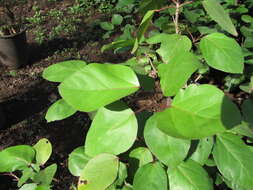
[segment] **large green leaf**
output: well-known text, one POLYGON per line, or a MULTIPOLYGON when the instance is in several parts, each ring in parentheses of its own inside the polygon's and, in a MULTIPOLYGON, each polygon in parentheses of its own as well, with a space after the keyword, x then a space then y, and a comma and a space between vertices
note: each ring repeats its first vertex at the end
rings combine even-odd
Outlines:
POLYGON ((81 70, 82 69, 86 66, 86 62, 79 60, 69 60, 71 61, 66 61, 55 64, 54 64, 50 66, 44 70, 42 75, 44 79, 48 80, 52 82, 61 82, 68 77, 77 71, 81 70))
POLYGON ((230 101, 228 97, 225 96, 223 92, 214 86, 210 85, 191 85, 184 90, 181 90, 174 98, 170 108, 167 109, 162 112, 156 113, 155 115, 157 122, 157 126, 168 135, 181 138, 196 139, 207 137, 215 134, 223 132, 241 123, 241 116, 239 111, 235 104, 230 101))
POLYGON ((169 136, 157 128, 157 122, 154 116, 151 116, 146 123, 144 133, 145 142, 151 151, 158 159, 158 160, 162 162, 170 168, 174 168, 175 167, 183 161, 187 155, 188 151, 190 147, 190 140, 180 139, 169 136))
POLYGON ((160 64, 158 67, 158 71, 160 78, 160 82, 162 90, 165 96, 172 96, 176 95, 179 90, 185 85, 187 81, 191 76, 198 68, 200 64, 196 56, 193 54, 189 52, 179 52, 171 59, 170 63, 166 64, 160 64))
POLYGON ((208 173, 196 162, 192 160, 188 160, 187 162, 184 162, 180 164, 177 168, 170 170, 169 168, 168 173, 170 187, 170 190, 212 190, 213 188, 212 182, 208 175, 208 173))
POLYGON ((17 186, 20 187, 25 183, 28 179, 33 178, 33 177, 35 173, 32 168, 27 168, 22 171, 22 176, 19 178, 17 186))
POLYGON ((33 181, 42 185, 50 185, 57 170, 57 165, 55 164, 53 164, 49 166, 42 170, 34 176, 34 177, 33 181))
POLYGON ((225 11, 223 7, 219 4, 217 0, 204 0, 202 3, 205 9, 211 18, 215 21, 225 30, 235 36, 239 35, 238 34, 235 27, 230 18, 228 13, 226 12, 225 11))
POLYGON ((152 44, 154 44, 161 43, 161 44, 160 48, 155 51, 162 57, 162 58, 165 63, 170 63, 171 59, 176 56, 183 52, 183 53, 186 52, 190 51, 192 44, 191 40, 186 36, 177 34, 168 34, 162 33, 153 36, 147 40, 147 43, 152 44))
POLYGON ((105 153, 98 155, 90 160, 87 164, 83 170, 81 177, 79 178, 78 189, 79 190, 103 190, 105 189, 113 183, 117 176, 119 164, 119 161, 117 157, 113 155, 105 153))
POLYGON ((213 141, 213 137, 209 137, 201 139, 198 142, 196 149, 193 154, 192 154, 190 158, 195 161, 199 163, 200 165, 204 165, 208 159, 208 158, 212 151, 213 143, 214 143, 213 141))
POLYGON ((87 155, 85 154, 84 147, 82 147, 84 146, 76 148, 74 151, 73 150, 69 156, 68 161, 68 168, 71 174, 75 176, 80 176, 85 166, 91 158, 87 155))
POLYGON ((109 153, 117 155, 126 151, 132 146, 136 138, 138 126, 137 121, 135 115, 131 109, 126 109, 122 111, 112 111, 108 109, 104 108, 100 108, 97 113, 92 123, 87 135, 85 142, 85 150, 86 154, 90 156, 94 156, 103 153, 109 153))
POLYGON ((63 99, 60 99, 50 106, 47 112, 45 117, 48 123, 49 122, 50 122, 64 119, 74 114, 77 110, 73 108, 73 107, 66 103, 67 102, 63 99))
POLYGON ((214 159, 216 163, 219 170, 224 177, 235 184, 236 184, 247 189, 252 189, 253 185, 252 177, 253 175, 253 163, 252 161, 253 153, 250 149, 240 138, 240 136, 232 135, 234 134, 225 133, 217 136, 216 143, 214 147, 213 153, 214 159))
POLYGON ((44 165, 50 157, 52 153, 52 146, 49 140, 45 138, 40 139, 34 146, 33 146, 36 151, 36 163, 40 165, 44 165))
POLYGON ((200 45, 200 49, 208 65, 214 68, 225 72, 232 73, 242 73, 244 68, 244 58, 241 47, 240 46, 234 39, 230 38, 223 34, 219 33, 215 33, 208 35, 201 39, 200 45))
POLYGON ((154 162, 156 163, 150 163, 145 165, 138 169, 134 177, 133 185, 133 189, 136 190, 167 190, 167 176, 165 171, 162 166, 159 162, 154 162))
POLYGON ((35 151, 31 146, 23 145, 17 145, 19 146, 15 146, 9 147, 5 149, 0 152, 0 172, 12 172, 18 170, 22 170, 28 167, 35 158, 35 151))
POLYGON ((108 104, 109 104, 138 90, 139 84, 137 77, 133 71, 129 67, 120 65, 108 64, 100 64, 94 63, 90 64, 83 69, 75 73, 66 79, 59 87, 59 91, 61 95, 65 101, 76 109, 81 111, 88 112, 94 111, 99 108, 108 104))

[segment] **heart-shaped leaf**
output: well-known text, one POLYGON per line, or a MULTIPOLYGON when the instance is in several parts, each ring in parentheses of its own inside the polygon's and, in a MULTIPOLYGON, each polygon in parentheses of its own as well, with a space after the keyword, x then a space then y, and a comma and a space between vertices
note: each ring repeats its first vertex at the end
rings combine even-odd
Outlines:
POLYGON ((50 157, 52 152, 52 146, 49 140, 45 138, 41 139, 32 147, 36 150, 36 163, 40 165, 44 165, 50 157))
POLYGON ((206 137, 214 135, 214 134, 223 132, 236 126, 241 123, 241 117, 240 112, 236 106, 225 96, 223 92, 214 86, 210 85, 191 85, 184 90, 181 90, 174 98, 172 102, 171 107, 161 112, 155 114, 156 119, 158 128, 165 132, 168 135, 180 138, 197 139, 206 137))
POLYGON ((187 81, 194 72, 200 67, 200 63, 195 55, 189 52, 180 52, 175 55, 170 61, 170 63, 166 64, 160 64, 158 67, 159 75, 161 79, 160 83, 161 85, 162 90, 165 96, 173 96, 185 85, 187 81))
POLYGON ((37 190, 37 184, 35 183, 31 183, 29 184, 25 184, 18 190, 37 190))
POLYGON ((75 176, 81 176, 82 171, 88 162, 91 158, 87 155, 85 154, 84 147, 82 147, 84 146, 76 148, 69 156, 68 161, 68 168, 71 174, 75 176))
POLYGON ((48 67, 44 70, 42 75, 44 79, 45 79, 52 82, 61 82, 65 80, 68 77, 77 71, 81 70, 82 69, 86 66, 86 62, 85 61, 77 60, 69 60, 71 61, 66 61, 54 64, 48 67))
POLYGON ((117 157, 113 155, 105 153, 98 155, 90 160, 87 164, 83 170, 81 177, 79 178, 78 189, 79 190, 100 190, 105 189, 113 183, 116 178, 118 173, 119 161, 117 157))
POLYGON ((244 58, 241 47, 240 46, 234 39, 230 38, 223 34, 219 33, 215 33, 208 35, 201 39, 200 45, 200 49, 208 65, 214 68, 225 72, 232 73, 242 73, 244 68, 244 58))
POLYGON ((136 190, 167 190, 167 176, 165 171, 162 166, 159 162, 154 162, 156 163, 150 163, 145 165, 138 169, 134 177, 133 185, 133 189, 136 190))
POLYGON ((86 154, 90 156, 94 156, 103 153, 109 153, 117 155, 122 153, 128 150, 133 144, 136 138, 138 126, 137 121, 135 115, 131 109, 126 109, 122 111, 112 111, 108 109, 104 108, 100 108, 97 113, 92 123, 87 135, 85 143, 85 150, 86 154))
POLYGON ((235 36, 239 35, 238 34, 235 27, 230 18, 228 13, 226 12, 225 11, 223 7, 219 4, 217 0, 204 0, 202 3, 205 9, 211 18, 215 21, 225 30, 231 34, 235 36))
POLYGON ((61 99, 57 101, 52 105, 50 106, 46 114, 46 118, 47 122, 50 122, 64 119, 74 114, 77 110, 73 108, 73 107, 66 103, 67 102, 63 99, 61 99))
POLYGON ((151 116, 146 123, 144 133, 145 142, 153 154, 162 162, 166 165, 171 168, 175 167, 183 161, 187 155, 188 151, 190 147, 190 140, 180 139, 169 136, 157 128, 157 122, 154 116, 151 116))
POLYGON ((170 188, 170 190, 188 189, 195 190, 213 190, 213 187, 212 182, 209 177, 207 172, 196 162, 192 160, 188 160, 187 162, 182 162, 177 168, 170 170, 169 168, 168 173, 170 188))
POLYGON ((0 172, 12 172, 18 170, 22 170, 28 167, 34 159, 35 157, 35 151, 31 146, 23 145, 17 145, 19 146, 15 146, 9 147, 5 149, 0 152, 0 172))
POLYGON ((225 178, 234 183, 238 185, 247 189, 251 189, 253 184, 252 182, 253 168, 253 163, 252 161, 253 153, 250 149, 243 141, 240 136, 232 135, 234 134, 225 133, 217 136, 216 141, 213 152, 214 159, 216 163, 219 170, 225 178))
POLYGON ((59 91, 61 95, 65 101, 76 109, 85 112, 89 112, 94 111, 99 108, 122 98, 138 90, 139 86, 138 78, 135 74, 129 67, 120 65, 108 64, 100 64, 94 63, 90 64, 80 71, 76 72, 61 83, 59 87, 59 91))

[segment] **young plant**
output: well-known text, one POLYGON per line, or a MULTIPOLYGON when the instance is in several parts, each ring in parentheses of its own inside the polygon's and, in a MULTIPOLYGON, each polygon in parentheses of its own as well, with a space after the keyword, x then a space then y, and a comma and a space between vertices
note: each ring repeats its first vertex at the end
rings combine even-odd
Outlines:
MULTIPOLYGON (((64 119, 72 115, 77 111, 88 112, 92 122, 85 139, 84 146, 76 148, 69 156, 69 169, 72 174, 79 177, 78 190, 157 190, 198 189, 211 190, 217 187, 236 190, 240 189, 251 190, 253 186, 253 165, 250 159, 253 155, 252 146, 253 133, 252 128, 253 121, 251 115, 253 111, 253 104, 251 99, 247 99, 241 104, 236 98, 234 102, 223 91, 224 87, 221 80, 214 84, 212 77, 214 72, 224 77, 230 74, 244 75, 251 65, 244 66, 244 56, 242 48, 235 39, 239 35, 226 9, 215 0, 194 1, 187 1, 171 0, 170 4, 166 5, 167 1, 143 0, 139 10, 141 14, 145 13, 137 31, 134 40, 120 40, 104 46, 102 50, 123 48, 130 47, 134 56, 129 60, 121 64, 109 64, 87 63, 77 60, 58 63, 48 67, 43 73, 43 77, 49 81, 61 83, 58 88, 62 98, 53 104, 48 110, 46 117, 48 122, 64 119), (158 28, 150 32, 148 28, 154 24, 158 28), (204 26, 207 30, 202 34, 204 26), (217 24, 213 26, 214 20, 217 24)), ((243 78, 234 83, 238 91, 240 83, 244 82, 243 78)), ((253 6, 248 1, 245 5, 253 6)), ((224 81, 230 81, 229 77, 224 81)))
POLYGON ((0 151, 0 175, 7 175, 12 177, 17 181, 17 185, 20 190, 51 190, 51 183, 55 174, 57 169, 57 165, 55 164, 45 167, 45 164, 48 160, 52 152, 52 146, 48 139, 43 138, 38 141, 34 146, 22 145, 12 146, 0 151))

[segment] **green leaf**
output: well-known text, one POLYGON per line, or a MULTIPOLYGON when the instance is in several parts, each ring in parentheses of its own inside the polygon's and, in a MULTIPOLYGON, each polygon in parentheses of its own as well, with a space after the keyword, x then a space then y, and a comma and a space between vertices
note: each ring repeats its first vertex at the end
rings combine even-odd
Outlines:
POLYGON ((242 21, 244 21, 246 23, 253 23, 253 17, 249 15, 242 15, 241 17, 242 21))
POLYGON ((105 189, 113 183, 117 176, 119 164, 119 161, 117 157, 113 155, 105 153, 98 155, 90 160, 87 164, 83 170, 81 177, 79 178, 78 189, 79 190, 100 190, 105 189))
POLYGON ((144 138, 146 143, 150 150, 158 159, 158 160, 162 162, 170 168, 174 168, 175 167, 179 164, 186 158, 188 151, 190 147, 190 140, 187 140, 175 138, 167 135, 159 129, 157 127, 157 123, 156 118, 153 116, 147 120, 145 127, 144 134, 144 138))
POLYGON ((216 143, 214 147, 213 153, 214 159, 216 163, 219 170, 224 177, 230 181, 238 185, 247 189, 251 189, 253 184, 252 180, 253 170, 253 163, 252 161, 253 153, 250 149, 240 138, 240 136, 238 136, 231 134, 225 133, 217 136, 216 143))
POLYGON ((113 25, 120 25, 122 23, 123 19, 123 17, 119 14, 114 14, 112 17, 112 21, 111 21, 113 25))
POLYGON ((139 164, 137 165, 140 167, 144 165, 153 161, 153 157, 151 153, 148 148, 143 147, 139 147, 137 148, 136 148, 130 152, 129 157, 134 159, 138 160, 139 164))
POLYGON ((169 168, 168 173, 168 174, 170 185, 170 190, 179 190, 183 189, 192 190, 213 190, 213 187, 211 179, 209 177, 207 172, 196 162, 192 160, 188 160, 187 162, 182 162, 177 168, 170 170, 169 168))
POLYGON ((73 150, 69 156, 68 161, 68 168, 71 174, 75 176, 80 176, 82 172, 82 171, 88 162, 91 158, 87 155, 85 153, 84 146, 76 148, 74 151, 73 150))
POLYGON ((134 46, 131 53, 135 53, 138 48, 140 42, 141 43, 145 37, 144 38, 144 34, 145 34, 152 19, 154 14, 154 10, 151 10, 147 12, 144 16, 142 20, 140 25, 139 26, 137 33, 137 38, 136 38, 134 46))
POLYGON ((121 162, 119 164, 118 174, 117 181, 116 179, 115 184, 118 186, 122 186, 122 185, 127 177, 128 175, 127 167, 126 164, 125 164, 121 162))
POLYGON ((162 33, 153 36, 147 40, 147 43, 152 44, 154 44, 161 43, 161 44, 160 48, 156 50, 156 51, 162 58, 165 63, 170 63, 171 60, 181 53, 182 53, 190 51, 192 44, 191 40, 186 36, 177 34, 168 34, 162 33))
POLYGON ((0 172, 13 172, 13 171, 26 169, 31 163, 34 160, 35 156, 35 151, 31 146, 23 145, 17 145, 19 146, 15 146, 9 147, 5 149, 0 152, 0 172))
POLYGON ((34 177, 33 181, 42 185, 50 185, 57 170, 57 165, 55 164, 53 164, 49 166, 42 170, 34 176, 34 177))
POLYGON ((101 28, 107 31, 110 31, 114 29, 114 25, 112 23, 106 22, 101 22, 100 25, 101 28))
POLYGON ((195 161, 199 163, 200 165, 204 165, 207 161, 209 157, 210 153, 211 155, 213 144, 214 144, 213 137, 209 137, 201 139, 200 139, 198 143, 197 147, 193 154, 192 154, 190 158, 195 161))
POLYGON ((19 190, 36 190, 37 186, 37 184, 35 183, 29 183, 31 184, 26 184, 22 186, 19 190))
POLYGON ((68 61, 65 61, 54 64, 48 67, 44 70, 42 75, 44 79, 45 79, 52 82, 63 82, 66 78, 70 76, 77 71, 78 71, 82 69, 86 66, 86 62, 81 60, 72 60, 68 61))
POLYGON ((253 126, 253 119, 252 115, 253 111, 253 101, 250 99, 248 99, 244 101, 241 107, 243 115, 243 117, 244 121, 248 123, 251 126, 253 126))
POLYGON ((243 122, 239 125, 235 127, 231 130, 232 133, 245 136, 252 138, 253 138, 253 130, 249 124, 244 121, 241 121, 243 122))
POLYGON ((101 107, 111 103, 124 97, 138 90, 139 86, 138 78, 135 74, 129 67, 120 65, 108 64, 100 64, 94 63, 90 64, 83 69, 75 73, 66 79, 59 87, 59 91, 64 100, 70 105, 76 109, 85 112, 89 112, 94 111, 101 107))
POLYGON ((43 138, 39 140, 33 147, 36 151, 36 163, 40 165, 44 165, 50 157, 52 153, 52 146, 49 140, 45 138, 43 138))
POLYGON ((156 163, 150 163, 145 165, 138 169, 134 177, 133 186, 133 190, 167 190, 167 176, 165 171, 159 162, 154 162, 156 163))
POLYGON ((48 185, 40 185, 35 189, 38 190, 51 190, 51 187, 48 185))
POLYGON ((22 171, 22 175, 19 179, 17 186, 20 187, 29 179, 33 177, 35 173, 34 172, 32 168, 27 168, 22 171))
POLYGON ((200 67, 200 63, 195 55, 189 52, 182 52, 178 53, 171 59, 169 64, 160 64, 158 67, 158 71, 160 78, 160 80, 161 88, 165 96, 173 96, 177 94, 179 90, 183 87, 194 72, 200 67))
POLYGON ((50 122, 64 119, 68 117, 69 117, 75 113, 76 113, 77 110, 72 107, 68 104, 66 102, 64 99, 60 99, 50 106, 47 112, 45 117, 48 123, 49 122, 50 122))
POLYGON ((105 51, 112 49, 115 49, 129 47, 133 47, 135 40, 131 39, 129 40, 120 40, 113 42, 109 44, 107 44, 103 46, 102 47, 101 49, 102 53, 105 51))
POLYGON ((216 1, 218 0, 204 0, 202 3, 205 9, 211 18, 218 23, 221 27, 222 28, 231 34, 235 36, 238 36, 238 34, 235 27, 230 18, 228 13, 226 13, 223 7, 216 1))
POLYGON ((138 126, 137 121, 135 115, 131 109, 126 109, 122 111, 112 111, 108 109, 104 108, 100 108, 97 113, 92 123, 87 135, 85 142, 85 150, 86 154, 90 156, 94 156, 103 153, 109 153, 117 155, 122 153, 128 150, 133 144, 136 138, 138 126))
POLYGON ((155 114, 156 119, 158 128, 165 132, 167 134, 174 137, 192 139, 197 139, 206 137, 211 136, 215 134, 223 132, 236 126, 241 123, 241 116, 239 111, 235 104, 230 101, 229 98, 225 96, 223 92, 214 86, 210 85, 191 85, 184 90, 181 90, 174 98, 171 107, 161 112, 155 114))
POLYGON ((243 66, 244 60, 242 50, 239 44, 233 39, 228 37, 223 34, 219 33, 215 33, 208 35, 201 39, 200 45, 200 49, 208 65, 214 68, 225 72, 232 73, 241 73, 243 72, 244 64, 243 66))

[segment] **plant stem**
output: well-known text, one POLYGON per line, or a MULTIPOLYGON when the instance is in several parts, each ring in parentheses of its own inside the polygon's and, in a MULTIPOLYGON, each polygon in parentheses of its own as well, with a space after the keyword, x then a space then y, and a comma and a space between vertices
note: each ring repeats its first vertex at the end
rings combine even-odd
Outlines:
POLYGON ((3 173, 2 175, 13 177, 16 181, 19 181, 19 178, 14 174, 10 172, 11 173, 3 173))
POLYGON ((179 32, 179 23, 178 25, 179 14, 180 4, 178 0, 176 1, 172 1, 174 2, 176 6, 176 10, 174 20, 173 18, 174 21, 176 34, 179 34, 180 30, 179 32))

